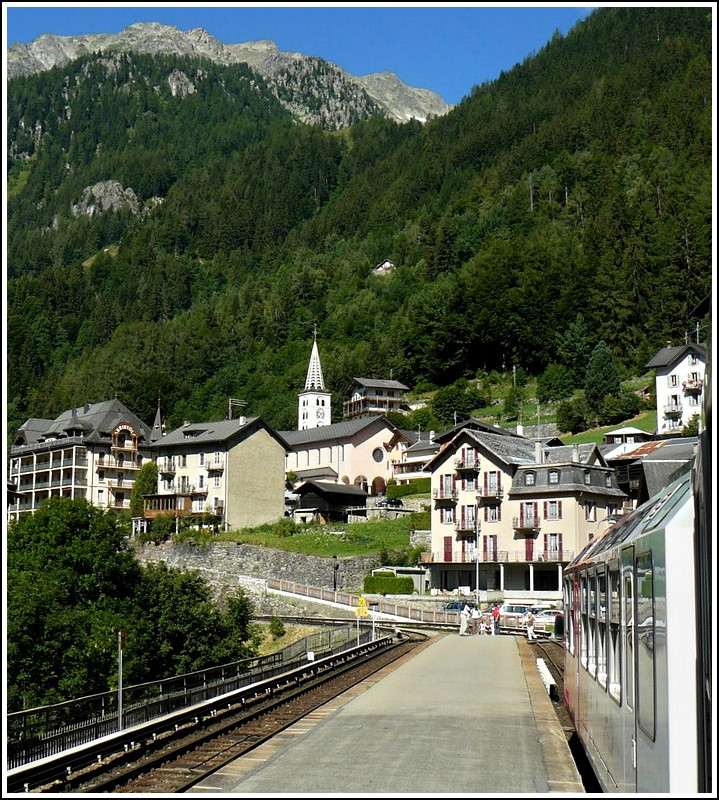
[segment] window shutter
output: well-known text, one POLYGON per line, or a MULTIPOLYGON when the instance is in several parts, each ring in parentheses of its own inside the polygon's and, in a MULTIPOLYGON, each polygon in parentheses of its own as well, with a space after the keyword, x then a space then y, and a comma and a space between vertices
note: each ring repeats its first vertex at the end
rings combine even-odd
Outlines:
POLYGON ((488 520, 488 508, 486 505, 484 508, 484 521, 487 522, 488 520))
POLYGON ((557 507, 558 509, 558 519, 562 520, 562 501, 558 501, 557 507))
POLYGON ((520 520, 522 520, 522 521, 526 518, 525 513, 525 504, 520 502, 520 520))
POLYGON ((497 507, 497 520, 498 522, 501 521, 501 504, 497 504, 496 509, 497 507))
POLYGON ((497 487, 498 493, 501 493, 501 483, 502 475, 501 471, 497 471, 496 476, 497 474, 497 487))
POLYGON ((486 496, 488 492, 488 474, 486 471, 484 474, 484 495, 486 496))
MULTIPOLYGON (((548 502, 544 500, 543 507, 543 514, 545 519, 549 518, 548 517, 548 502)), ((545 551, 546 549, 546 541, 545 543, 545 551)))

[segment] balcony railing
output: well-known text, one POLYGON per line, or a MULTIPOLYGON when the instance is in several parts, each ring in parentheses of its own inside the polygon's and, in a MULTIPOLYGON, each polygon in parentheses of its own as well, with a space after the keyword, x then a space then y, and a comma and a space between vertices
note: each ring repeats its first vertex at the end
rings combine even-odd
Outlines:
POLYGON ((444 488, 438 489, 432 489, 432 496, 434 500, 443 501, 456 501, 457 497, 457 489, 455 488, 450 489, 444 488))
POLYGON ((421 563, 450 564, 468 564, 477 562, 486 563, 566 563, 572 560, 575 554, 573 550, 539 550, 534 552, 532 556, 528 561, 525 550, 508 551, 504 550, 488 551, 480 550, 477 558, 474 550, 466 550, 454 549, 451 554, 443 551, 422 552, 421 557, 421 563))
POLYGON ((504 489, 500 486, 480 486, 478 489, 476 494, 480 502, 488 502, 500 500, 504 497, 504 489))
POLYGON ((524 515, 526 516, 514 517, 513 520, 513 528, 516 530, 532 530, 539 529, 540 525, 540 519, 538 515, 524 515))
POLYGON ((664 406, 664 415, 668 417, 677 416, 682 416, 682 406, 679 404, 669 404, 664 406))
POLYGON ((456 470, 471 470, 476 471, 480 469, 480 460, 478 457, 470 456, 465 457, 461 456, 454 459, 454 465, 456 470))
POLYGON ((696 380, 687 380, 682 384, 684 391, 688 393, 692 393, 701 392, 703 385, 702 381, 696 380))
POLYGON ((461 533, 473 533, 481 529, 481 524, 478 520, 468 519, 464 519, 456 522, 454 527, 456 532, 461 533))

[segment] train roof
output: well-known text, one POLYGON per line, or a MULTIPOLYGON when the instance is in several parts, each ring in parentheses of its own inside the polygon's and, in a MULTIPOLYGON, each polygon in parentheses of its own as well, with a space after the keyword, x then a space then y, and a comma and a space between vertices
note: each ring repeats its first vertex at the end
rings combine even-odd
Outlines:
POLYGON ((676 509, 692 496, 691 474, 687 471, 671 483, 660 493, 649 500, 630 514, 624 517, 591 542, 567 565, 566 571, 592 560, 620 544, 626 544, 634 540, 646 531, 659 526, 675 513, 676 509))

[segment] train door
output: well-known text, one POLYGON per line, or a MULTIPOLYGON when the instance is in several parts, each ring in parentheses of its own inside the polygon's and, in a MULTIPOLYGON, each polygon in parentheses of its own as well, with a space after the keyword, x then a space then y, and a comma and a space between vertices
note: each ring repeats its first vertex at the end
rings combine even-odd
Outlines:
POLYGON ((634 576, 634 548, 630 546, 622 549, 621 560, 621 603, 620 618, 622 635, 620 649, 621 666, 619 671, 623 689, 620 709, 623 775, 616 775, 619 791, 636 792, 637 783, 636 774, 636 736, 635 713, 636 700, 635 696, 636 676, 634 624, 635 617, 634 598, 635 593, 634 576))

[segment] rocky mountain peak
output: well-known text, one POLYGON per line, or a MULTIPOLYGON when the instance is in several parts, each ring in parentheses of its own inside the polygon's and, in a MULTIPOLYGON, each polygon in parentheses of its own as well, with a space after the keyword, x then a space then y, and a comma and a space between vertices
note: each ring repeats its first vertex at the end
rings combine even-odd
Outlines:
POLYGON ((357 77, 338 66, 317 57, 280 51, 274 41, 268 40, 225 45, 201 27, 186 31, 156 22, 135 23, 117 34, 92 34, 73 36, 42 35, 28 44, 15 43, 7 50, 7 78, 27 75, 64 65, 81 56, 98 51, 191 55, 207 58, 219 64, 245 63, 260 74, 281 102, 302 120, 335 128, 343 127, 360 118, 380 112, 401 123, 413 118, 421 121, 447 113, 451 108, 437 93, 408 86, 392 73, 386 72, 357 77), (325 108, 317 112, 318 103, 325 108))

